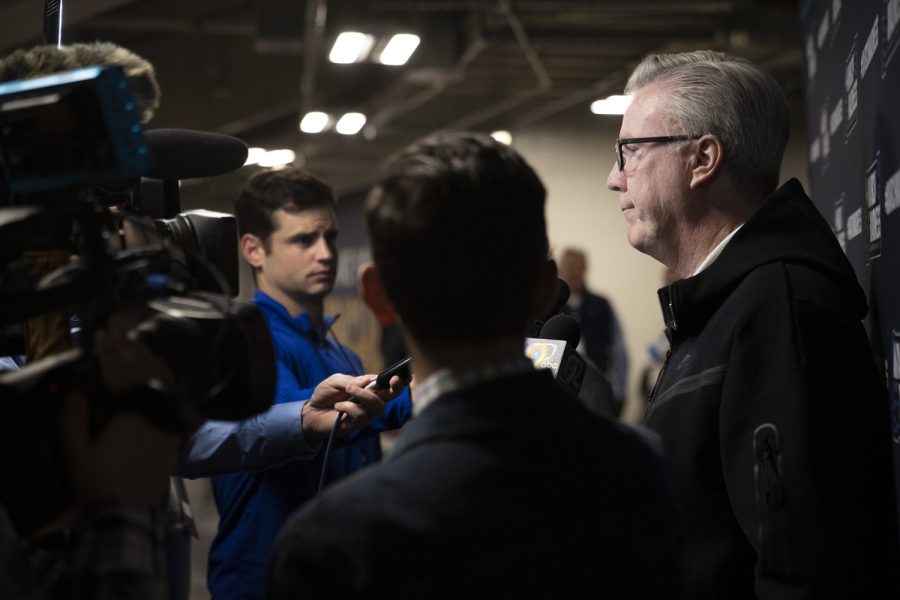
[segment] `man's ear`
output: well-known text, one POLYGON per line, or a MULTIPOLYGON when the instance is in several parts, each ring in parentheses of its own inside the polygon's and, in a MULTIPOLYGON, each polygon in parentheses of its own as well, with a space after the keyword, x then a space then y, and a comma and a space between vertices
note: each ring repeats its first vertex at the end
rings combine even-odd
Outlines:
POLYGON ((358 272, 358 280, 364 302, 373 312, 379 323, 383 326, 388 326, 396 323, 397 317, 394 307, 387 297, 383 287, 378 269, 372 261, 366 261, 360 265, 358 272))
POLYGON ((707 134, 697 140, 696 147, 692 156, 694 160, 691 171, 691 178, 690 185, 691 189, 697 189, 711 182, 723 168, 724 156, 724 147, 719 139, 715 135, 707 134))
POLYGON ((530 310, 529 318, 533 320, 543 320, 553 304, 556 298, 558 273, 557 266, 553 259, 549 259, 542 264, 539 275, 537 289, 530 310))
POLYGON ((266 253, 263 242, 255 234, 246 233, 240 239, 240 247, 243 258, 255 269, 262 268, 266 253))

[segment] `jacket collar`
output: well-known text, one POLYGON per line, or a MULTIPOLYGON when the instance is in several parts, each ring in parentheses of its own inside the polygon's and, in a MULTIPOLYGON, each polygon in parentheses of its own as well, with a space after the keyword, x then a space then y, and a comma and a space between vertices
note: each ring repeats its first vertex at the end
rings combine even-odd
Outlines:
MULTIPOLYGON (((296 317, 292 317, 288 312, 284 306, 261 290, 255 289, 253 295, 253 303, 270 316, 270 318, 274 318, 300 333, 306 337, 313 340, 319 340, 319 336, 313 327, 309 315, 305 312, 300 314, 296 317)), ((325 332, 329 331, 334 322, 338 319, 340 315, 326 316, 324 317, 325 332)))
POLYGON ((519 429, 522 419, 535 419, 534 415, 542 411, 554 410, 554 394, 564 394, 548 369, 532 369, 527 372, 493 379, 464 389, 458 389, 441 395, 424 410, 405 425, 388 458, 388 461, 420 445, 434 441, 475 436, 510 427, 519 429), (541 408, 548 400, 550 406, 541 408))
POLYGON ((679 337, 699 329, 750 271, 763 265, 775 262, 802 264, 837 282, 847 293, 856 308, 858 318, 862 319, 867 311, 866 297, 846 256, 837 241, 829 225, 805 193, 800 183, 792 178, 765 200, 757 211, 737 232, 718 258, 702 272, 659 289, 658 294, 662 314, 669 336, 679 337))

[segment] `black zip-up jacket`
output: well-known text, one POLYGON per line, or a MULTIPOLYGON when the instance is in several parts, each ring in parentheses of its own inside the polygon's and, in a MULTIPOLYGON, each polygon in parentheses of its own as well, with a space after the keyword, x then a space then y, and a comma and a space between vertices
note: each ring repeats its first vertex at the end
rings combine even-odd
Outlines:
POLYGON ((674 471, 685 528, 684 570, 688 599, 797 598, 899 598, 897 531, 887 400, 861 320, 867 312, 866 298, 847 259, 829 227, 795 179, 776 191, 733 237, 720 256, 703 272, 660 289, 659 297, 672 348, 648 406, 647 425, 661 434, 674 471))

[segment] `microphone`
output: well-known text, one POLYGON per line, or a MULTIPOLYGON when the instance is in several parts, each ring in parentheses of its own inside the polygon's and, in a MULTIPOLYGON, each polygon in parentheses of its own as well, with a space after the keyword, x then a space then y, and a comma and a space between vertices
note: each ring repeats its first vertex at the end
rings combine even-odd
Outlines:
POLYGON ((143 133, 152 158, 151 168, 144 173, 144 177, 169 181, 207 177, 225 174, 241 168, 246 161, 248 154, 248 147, 242 140, 231 136, 208 132, 184 129, 148 129, 143 133))
POLYGON ((586 368, 586 362, 576 351, 581 335, 580 325, 570 315, 557 314, 550 317, 543 326, 539 338, 526 338, 526 355, 534 364, 536 368, 550 368, 557 382, 575 395, 579 395, 586 368))

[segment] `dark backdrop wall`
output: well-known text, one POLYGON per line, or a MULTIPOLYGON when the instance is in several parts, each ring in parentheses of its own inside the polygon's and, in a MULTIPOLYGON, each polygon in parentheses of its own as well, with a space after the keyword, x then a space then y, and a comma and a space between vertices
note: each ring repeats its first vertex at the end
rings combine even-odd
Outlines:
MULTIPOLYGON (((867 325, 874 350, 884 365, 894 447, 895 478, 900 492, 900 322, 900 210, 900 138, 900 0, 843 1, 839 0, 805 0, 801 5, 807 76, 807 124, 810 141, 810 180, 812 196, 821 212, 827 217, 869 296, 870 310, 867 325)), ((853 399, 848 399, 846 410, 853 411, 853 399)), ((841 443, 837 431, 834 443, 841 443)))

